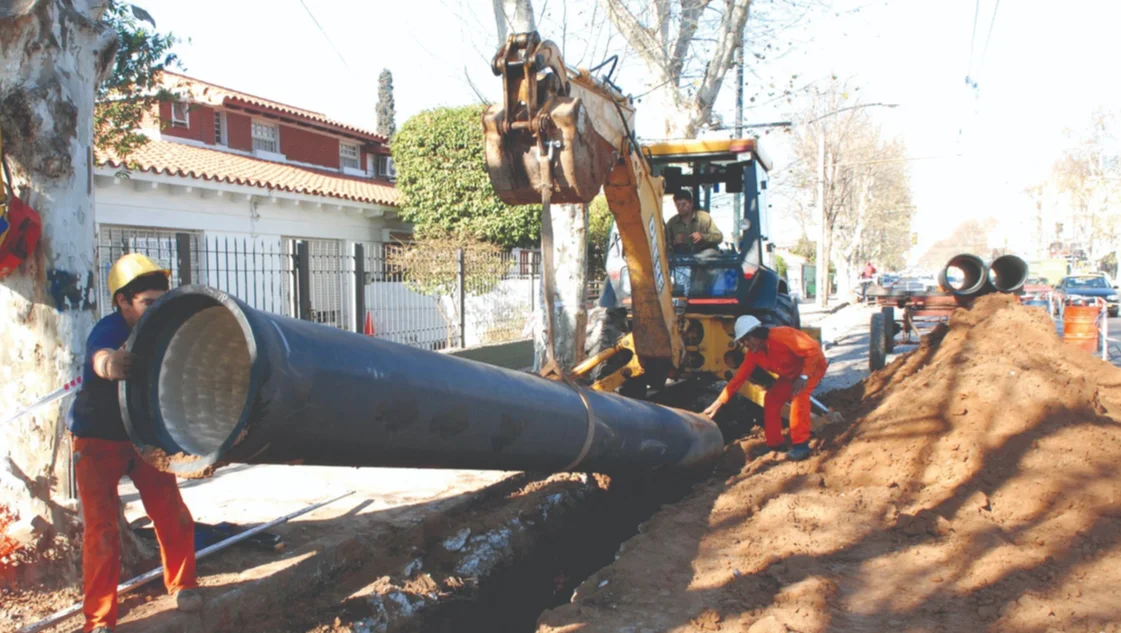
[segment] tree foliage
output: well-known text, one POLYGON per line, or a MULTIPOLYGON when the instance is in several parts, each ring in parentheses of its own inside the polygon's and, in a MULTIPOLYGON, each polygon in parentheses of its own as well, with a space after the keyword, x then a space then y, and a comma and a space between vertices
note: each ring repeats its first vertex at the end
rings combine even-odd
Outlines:
POLYGON ((391 138, 396 134, 395 111, 395 104, 392 72, 388 69, 383 69, 379 75, 378 84, 377 121, 377 133, 387 138, 391 138))
POLYGON ((1087 125, 1079 130, 1066 130, 1067 146, 1053 164, 1046 180, 1028 191, 1036 198, 1035 234, 1040 255, 1045 254, 1054 241, 1070 241, 1095 260, 1112 251, 1121 235, 1121 209, 1115 201, 1121 196, 1121 139, 1118 133, 1118 113, 1100 108, 1093 112, 1087 125), (1064 225, 1062 232, 1054 231, 1056 223, 1064 225), (1050 216, 1044 223, 1044 215, 1050 216))
POLYGON ((934 243, 919 259, 919 266, 925 270, 939 271, 944 267, 949 259, 960 253, 971 253, 984 257, 988 255, 989 233, 997 227, 998 223, 993 217, 982 219, 969 219, 959 224, 949 236, 934 243))
POLYGON ((460 277, 459 251, 463 252, 464 293, 478 296, 490 292, 510 269, 511 261, 501 248, 465 235, 430 231, 418 236, 413 242, 390 245, 387 249, 387 262, 391 270, 398 271, 409 288, 421 294, 437 297, 452 295, 457 292, 460 277))
POLYGON ((830 88, 818 94, 801 118, 809 122, 795 132, 794 145, 796 159, 790 170, 788 185, 794 189, 787 194, 801 201, 803 227, 820 225, 815 212, 817 195, 819 154, 824 144, 825 162, 822 203, 826 228, 826 256, 832 265, 844 267, 848 275, 863 261, 873 261, 885 269, 900 268, 904 263, 904 256, 910 247, 910 233, 914 209, 904 143, 898 140, 885 138, 858 97, 858 89, 835 83, 830 88))
POLYGON ((395 137, 392 151, 398 174, 397 186, 405 198, 399 210, 400 218, 414 225, 414 231, 423 236, 432 232, 439 236, 450 234, 487 242, 502 247, 535 246, 539 240, 540 210, 539 205, 509 206, 502 202, 494 191, 486 171, 481 120, 483 105, 452 108, 440 108, 419 113, 407 120, 395 137))
POLYGON ((181 67, 178 56, 170 50, 179 40, 171 33, 161 34, 156 29, 154 20, 147 12, 133 5, 113 0, 101 19, 117 32, 119 44, 116 54, 112 74, 97 89, 94 117, 95 143, 99 149, 110 151, 123 159, 147 142, 148 137, 139 132, 145 117, 151 114, 160 101, 174 98, 174 94, 160 85, 159 71, 181 67))

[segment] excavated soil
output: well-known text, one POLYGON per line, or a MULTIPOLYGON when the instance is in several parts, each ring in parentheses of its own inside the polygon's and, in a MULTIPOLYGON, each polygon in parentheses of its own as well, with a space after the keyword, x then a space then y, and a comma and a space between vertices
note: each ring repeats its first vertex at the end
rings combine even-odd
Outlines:
POLYGON ((813 459, 797 464, 763 452, 759 434, 731 444, 715 477, 679 504, 659 511, 620 550, 617 561, 582 582, 569 604, 544 613, 538 622, 538 632, 747 631, 757 633, 848 631, 1121 633, 1121 379, 1121 370, 1061 343, 1046 313, 1018 305, 1010 296, 989 296, 955 313, 948 324, 924 338, 921 347, 830 400, 850 421, 827 428, 816 440, 813 459))

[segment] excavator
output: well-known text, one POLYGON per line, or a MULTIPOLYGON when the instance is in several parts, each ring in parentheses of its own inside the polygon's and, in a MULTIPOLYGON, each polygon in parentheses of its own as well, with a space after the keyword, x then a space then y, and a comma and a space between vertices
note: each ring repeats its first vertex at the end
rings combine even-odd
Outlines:
MULTIPOLYGON (((784 280, 768 266, 765 228, 768 160, 755 139, 695 140, 640 145, 634 133, 635 104, 606 76, 595 78, 590 71, 566 67, 558 46, 534 32, 511 35, 492 61, 492 71, 503 80, 503 100, 484 111, 486 169, 496 192, 507 205, 542 204, 542 268, 548 340, 543 373, 589 384, 593 389, 640 397, 673 381, 701 378, 728 381, 743 360, 732 335, 735 318, 748 313, 771 325, 800 326, 798 311, 784 280), (608 254, 608 275, 597 313, 617 325, 603 328, 590 357, 569 371, 561 373, 552 357, 554 323, 551 204, 589 203, 602 190, 614 219, 608 254), (691 192, 699 209, 710 209, 716 198, 740 195, 736 245, 706 257, 669 253, 664 230, 663 205, 666 196, 683 189, 691 192)), ((748 381, 740 392, 761 406, 764 390, 748 381)))

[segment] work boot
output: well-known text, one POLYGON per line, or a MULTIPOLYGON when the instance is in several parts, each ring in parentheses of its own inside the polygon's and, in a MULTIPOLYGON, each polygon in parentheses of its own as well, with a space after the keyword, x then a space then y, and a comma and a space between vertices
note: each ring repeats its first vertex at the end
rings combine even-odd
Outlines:
POLYGON ((787 453, 787 459, 793 461, 803 461, 811 456, 811 450, 807 443, 795 444, 787 453))
POLYGON ((202 607, 202 597, 198 589, 185 589, 176 592, 176 602, 177 610, 186 613, 192 613, 200 611, 202 607))

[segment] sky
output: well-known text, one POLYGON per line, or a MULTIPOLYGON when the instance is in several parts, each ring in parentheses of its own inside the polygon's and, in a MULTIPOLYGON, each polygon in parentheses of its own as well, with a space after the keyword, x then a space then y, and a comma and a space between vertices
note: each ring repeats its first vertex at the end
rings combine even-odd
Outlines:
MULTIPOLYGON (((885 132, 906 142, 919 241, 916 256, 967 218, 996 217, 1014 248, 1032 209, 1022 190, 1040 181, 1067 142, 1064 130, 1084 127, 1095 107, 1121 109, 1121 85, 1110 72, 1118 57, 1115 25, 1121 23, 1121 1, 1067 0, 1063 3, 1028 0, 810 0, 817 3, 807 16, 779 34, 779 51, 749 69, 748 94, 798 74, 795 86, 824 82, 833 74, 859 88, 862 101, 899 104, 897 108, 868 110, 885 132), (965 84, 966 75, 978 82, 976 91, 965 84)), ((319 112, 352 124, 374 129, 378 74, 386 67, 393 72, 398 126, 411 115, 429 108, 499 99, 501 86, 488 67, 497 43, 491 0, 275 0, 267 5, 245 2, 145 0, 140 4, 156 18, 159 28, 186 40, 176 48, 190 76, 319 112)), ((605 21, 593 0, 536 1, 541 34, 562 44, 569 65, 594 66, 609 52, 623 52, 615 80, 629 94, 640 95, 650 89, 649 74, 608 27, 590 28, 605 21)), ((747 109, 747 123, 797 120, 806 92, 800 92, 792 105, 782 101, 747 109)), ((791 161, 785 135, 773 132, 761 141, 780 169, 791 161)), ((645 101, 639 100, 638 134, 654 135, 659 125, 657 113, 644 115, 645 101)), ((734 81, 727 81, 716 110, 730 122, 734 105, 734 81)), ((783 209, 775 207, 776 223, 791 230, 783 209)), ((756 0, 760 13, 781 0, 756 0)))

